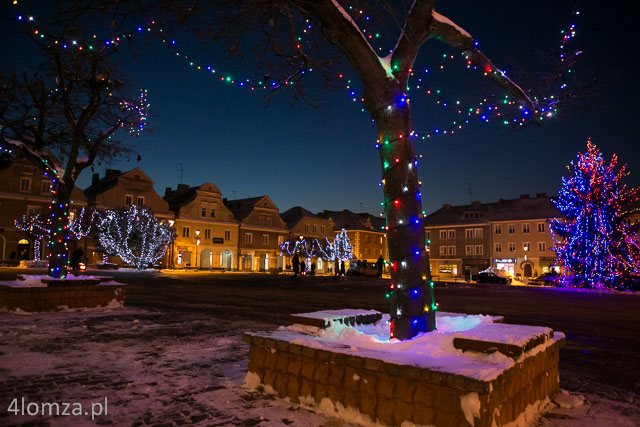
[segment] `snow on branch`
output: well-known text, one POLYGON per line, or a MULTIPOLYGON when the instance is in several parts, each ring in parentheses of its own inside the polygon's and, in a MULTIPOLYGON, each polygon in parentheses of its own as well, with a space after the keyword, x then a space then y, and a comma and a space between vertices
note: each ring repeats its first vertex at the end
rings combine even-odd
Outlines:
POLYGON ((432 18, 429 38, 436 38, 446 43, 459 49, 464 53, 469 65, 481 68, 485 73, 489 77, 512 96, 518 100, 524 107, 532 111, 537 116, 538 109, 535 101, 518 85, 506 76, 506 74, 492 63, 481 51, 476 48, 476 44, 469 33, 446 17, 438 13, 434 10, 432 13, 432 18))

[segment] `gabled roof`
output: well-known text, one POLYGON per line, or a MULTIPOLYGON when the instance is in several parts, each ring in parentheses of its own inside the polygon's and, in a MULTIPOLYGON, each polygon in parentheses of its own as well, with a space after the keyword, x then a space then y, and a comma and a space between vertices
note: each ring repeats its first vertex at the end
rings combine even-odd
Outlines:
POLYGON ((122 177, 132 178, 137 175, 136 180, 141 181, 147 181, 153 185, 154 181, 138 167, 135 168, 126 172, 122 172, 118 170, 107 169, 105 177, 104 177, 85 189, 84 192, 87 196, 94 196, 105 192, 114 187, 122 177))
POLYGON ((319 218, 323 218, 322 216, 313 213, 299 206, 291 208, 283 213, 280 214, 280 216, 285 223, 286 223, 288 228, 292 228, 300 222, 304 217, 319 218))
POLYGON ((456 206, 446 205, 423 218, 423 226, 456 225, 488 223, 490 220, 496 203, 473 203, 475 204, 456 206))
POLYGON ((265 199, 266 204, 271 205, 268 207, 277 210, 277 208, 271 199, 266 195, 257 197, 231 200, 223 200, 226 207, 233 213, 236 220, 241 220, 247 217, 252 211, 257 204, 265 199))
POLYGON ((544 197, 528 198, 524 198, 509 200, 500 200, 495 206, 493 221, 517 220, 553 218, 563 217, 562 213, 558 210, 549 197, 544 197))
POLYGON ((190 187, 180 184, 175 191, 168 188, 166 194, 165 192, 164 200, 168 202, 171 210, 173 211, 192 202, 197 196, 198 190, 216 193, 219 195, 221 194, 217 186, 210 183, 204 183, 199 186, 190 187))
POLYGON ((331 218, 334 223, 334 230, 338 231, 344 228, 346 230, 361 230, 383 232, 378 224, 379 224, 380 219, 367 213, 355 213, 346 209, 342 211, 334 211, 324 210, 320 215, 326 218, 331 218))

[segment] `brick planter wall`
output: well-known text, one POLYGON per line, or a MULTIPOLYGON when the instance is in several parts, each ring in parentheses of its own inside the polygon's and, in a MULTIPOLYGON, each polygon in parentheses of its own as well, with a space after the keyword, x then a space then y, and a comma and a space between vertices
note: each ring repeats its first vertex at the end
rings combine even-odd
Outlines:
POLYGON ((28 312, 57 311, 66 308, 84 308, 111 307, 124 306, 126 294, 126 285, 122 284, 115 285, 80 285, 45 287, 13 287, 0 285, 0 309, 14 312, 19 309, 28 312))
POLYGON ((553 397, 558 390, 558 372, 559 348, 564 342, 564 338, 556 339, 544 350, 523 359, 492 381, 482 381, 459 375, 449 374, 412 366, 389 363, 380 360, 307 347, 284 340, 275 339, 258 334, 245 334, 244 339, 250 344, 248 372, 257 375, 263 385, 271 386, 281 398, 289 397, 292 401, 308 403, 311 397, 317 406, 325 398, 329 398, 332 402, 355 408, 372 419, 391 425, 400 425, 404 420, 423 425, 452 426, 470 425, 468 412, 465 416, 461 403, 462 398, 480 405, 479 418, 472 419, 474 426, 502 425, 516 419, 528 406, 544 399, 553 397))

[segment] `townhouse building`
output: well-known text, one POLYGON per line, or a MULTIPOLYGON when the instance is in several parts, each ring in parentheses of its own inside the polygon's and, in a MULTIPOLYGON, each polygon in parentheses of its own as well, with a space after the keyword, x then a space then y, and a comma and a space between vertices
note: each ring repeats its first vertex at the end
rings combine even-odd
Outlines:
POLYGON ((544 193, 538 193, 534 199, 525 194, 518 199, 498 201, 495 205, 491 221, 492 233, 492 267, 505 270, 514 276, 527 278, 535 277, 551 269, 556 259, 553 249, 554 243, 549 223, 552 219, 562 217, 561 213, 544 193))
MULTIPOLYGON (((292 241, 298 239, 304 239, 311 244, 316 238, 320 245, 326 245, 326 242, 332 243, 335 236, 333 221, 319 214, 315 214, 299 206, 290 209, 280 214, 288 229, 287 241, 292 241)), ((304 262, 309 264, 313 261, 316 265, 318 273, 334 272, 332 263, 322 259, 322 257, 318 256, 304 262)), ((285 260, 285 267, 289 269, 290 263, 290 257, 283 253, 285 260)))
POLYGON ((427 216, 423 219, 428 245, 430 265, 432 275, 435 279, 458 277, 468 278, 472 275, 489 267, 491 254, 490 240, 491 236, 489 223, 491 216, 493 205, 474 202, 470 205, 454 206, 445 203, 442 208, 427 216))
POLYGON ((289 232, 285 223, 280 216, 277 207, 269 197, 265 195, 259 197, 231 200, 223 199, 224 205, 233 213, 234 217, 239 224, 238 253, 236 269, 244 271, 269 271, 273 269, 286 269, 284 257, 280 253, 280 246, 287 238, 289 232))
MULTIPOLYGON (((17 265, 19 261, 34 259, 35 237, 26 232, 17 229, 14 221, 22 219, 23 215, 32 215, 42 212, 46 212, 52 201, 52 183, 50 178, 42 173, 41 169, 26 159, 17 157, 7 167, 0 171, 0 265, 17 265)), ((72 201, 69 212, 72 219, 87 203, 86 198, 80 188, 73 188, 72 193, 72 201)), ((42 250, 41 258, 45 260, 48 252, 45 245, 40 242, 42 250)), ((69 247, 73 248, 78 242, 71 242, 69 247)))
POLYGON ((386 220, 366 213, 355 213, 345 209, 341 211, 336 211, 324 210, 320 215, 332 221, 334 225, 333 230, 335 235, 345 229, 353 247, 353 251, 354 255, 357 260, 365 260, 368 262, 375 262, 381 254, 386 261, 388 258, 388 252, 385 228, 386 220))
MULTIPOLYGON (((94 174, 92 178, 92 184, 84 190, 90 209, 103 211, 108 209, 127 208, 133 205, 147 208, 161 221, 168 221, 173 220, 173 214, 169 209, 169 204, 153 189, 154 182, 138 167, 129 171, 123 172, 119 170, 107 169, 104 177, 100 179, 99 174, 94 174)), ((88 263, 103 262, 103 254, 95 249, 95 241, 84 253, 88 263)), ((108 256, 108 262, 121 263, 120 257, 108 256)), ((168 257, 161 261, 161 266, 166 266, 168 262, 168 257)))
POLYGON ((454 206, 446 204, 440 209, 423 218, 429 244, 430 265, 433 276, 437 278, 468 277, 490 266, 498 269, 502 269, 516 277, 531 278, 548 271, 552 268, 556 258, 553 249, 554 243, 549 224, 551 219, 563 217, 545 193, 539 193, 533 198, 522 194, 519 199, 506 200, 502 199, 493 203, 484 203, 474 202, 470 205, 454 206))
POLYGON ((177 237, 168 250, 169 268, 197 267, 201 269, 236 270, 238 255, 238 246, 239 226, 233 214, 222 202, 222 195, 218 187, 211 183, 205 183, 194 188, 180 183, 176 189, 166 188, 164 199, 169 204, 169 208, 173 213, 173 225, 176 230, 177 237))

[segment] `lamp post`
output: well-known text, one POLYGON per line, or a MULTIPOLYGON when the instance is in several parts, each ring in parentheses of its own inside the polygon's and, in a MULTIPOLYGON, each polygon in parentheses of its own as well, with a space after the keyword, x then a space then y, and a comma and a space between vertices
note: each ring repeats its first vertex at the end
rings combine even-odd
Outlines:
POLYGON ((200 237, 199 239, 200 231, 198 228, 196 231, 196 241, 195 260, 195 265, 196 269, 198 268, 197 264, 198 258, 198 247, 200 243, 200 237))
MULTIPOLYGON (((173 269, 174 265, 173 256, 174 240, 171 241, 170 254, 170 258, 168 267, 172 269, 173 269)), ((174 223, 175 223, 174 220, 169 220, 168 222, 170 227, 173 227, 174 223)))

